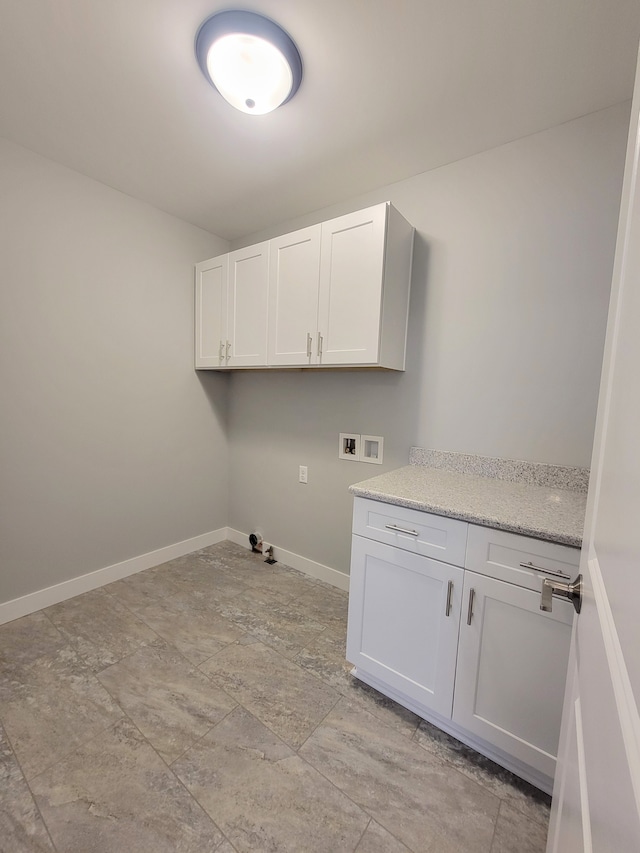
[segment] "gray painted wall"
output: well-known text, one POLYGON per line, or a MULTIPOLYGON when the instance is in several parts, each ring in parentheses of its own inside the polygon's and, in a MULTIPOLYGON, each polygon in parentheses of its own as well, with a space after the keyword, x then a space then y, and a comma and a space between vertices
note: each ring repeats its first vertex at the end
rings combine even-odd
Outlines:
POLYGON ((417 229, 409 329, 407 373, 317 371, 237 372, 231 377, 229 433, 231 458, 229 524, 242 532, 258 526, 270 542, 342 571, 348 571, 351 501, 346 486, 407 462, 410 445, 570 465, 590 465, 590 460, 630 105, 623 104, 359 197, 247 237, 236 248, 389 198, 417 229), (384 466, 337 460, 338 435, 341 431, 385 436, 384 466), (309 485, 296 482, 300 463, 309 466, 309 485))
POLYGON ((228 376, 193 372, 193 263, 227 249, 227 242, 0 139, 0 386, 2 390, 0 441, 0 602, 226 525, 228 484, 226 417, 228 376))
POLYGON ((406 463, 410 444, 566 464, 589 465, 628 119, 628 105, 621 105, 246 237, 244 245, 389 198, 417 228, 407 373, 298 371, 237 372, 231 375, 193 371, 193 263, 227 250, 226 242, 7 142, 0 141, 0 376, 3 392, 0 438, 0 602, 229 524, 243 532, 258 526, 273 543, 342 571, 348 571, 351 503, 347 485, 406 463), (376 466, 337 460, 339 431, 380 434, 385 436, 385 465, 376 466), (297 484, 298 465, 309 466, 309 485, 297 484))

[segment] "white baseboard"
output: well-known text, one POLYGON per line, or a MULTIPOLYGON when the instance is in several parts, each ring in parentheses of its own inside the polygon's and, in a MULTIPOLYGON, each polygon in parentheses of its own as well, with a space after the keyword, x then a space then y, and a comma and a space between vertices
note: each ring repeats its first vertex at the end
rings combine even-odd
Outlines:
MULTIPOLYGON (((348 591, 349 587, 349 575, 280 547, 273 544, 273 554, 275 559, 311 577, 325 582, 340 589, 348 591)), ((228 527, 226 531, 226 538, 230 541, 241 546, 249 548, 249 535, 228 527)))
POLYGON ((227 536, 227 527, 216 530, 149 552, 57 584, 0 604, 0 625, 9 622, 52 605, 169 561, 225 540, 227 536))

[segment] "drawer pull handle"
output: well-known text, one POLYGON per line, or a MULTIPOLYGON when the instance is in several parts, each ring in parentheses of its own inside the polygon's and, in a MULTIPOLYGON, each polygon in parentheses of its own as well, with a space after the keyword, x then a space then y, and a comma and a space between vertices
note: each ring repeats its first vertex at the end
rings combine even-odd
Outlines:
POLYGON ((469 595, 468 611, 467 618, 467 625, 470 626, 472 621, 473 613, 473 607, 475 595, 475 590, 471 587, 469 595))
POLYGON ((445 615, 447 617, 449 617, 451 612, 452 599, 453 587, 453 581, 449 580, 448 583, 446 604, 445 615))
POLYGON ((570 575, 566 574, 562 572, 549 569, 534 565, 531 561, 527 562, 521 562, 519 567, 526 569, 543 573, 567 579, 570 579, 570 575))
POLYGON ((386 524, 385 528, 393 531, 417 537, 419 535, 419 531, 412 530, 400 527, 394 524, 386 524))

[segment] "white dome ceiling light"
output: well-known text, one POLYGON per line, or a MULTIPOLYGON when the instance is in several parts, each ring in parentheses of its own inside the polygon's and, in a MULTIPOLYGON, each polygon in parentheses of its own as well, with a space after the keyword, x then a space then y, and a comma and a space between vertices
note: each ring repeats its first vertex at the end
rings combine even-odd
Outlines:
POLYGON ((228 10, 213 15, 203 22, 196 35, 195 50, 198 62, 206 78, 232 106, 245 113, 260 115, 268 113, 290 100, 299 88, 302 78, 302 61, 296 45, 287 33, 272 20, 250 11, 228 10))

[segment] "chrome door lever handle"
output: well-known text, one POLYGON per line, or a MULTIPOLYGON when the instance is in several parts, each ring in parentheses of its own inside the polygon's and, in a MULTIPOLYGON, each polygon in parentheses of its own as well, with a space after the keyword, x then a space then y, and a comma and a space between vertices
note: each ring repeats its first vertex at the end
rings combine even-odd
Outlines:
POLYGON ((544 578, 542 584, 540 610, 547 612, 552 612, 552 603, 554 595, 565 598, 573 603, 575 611, 579 614, 581 610, 583 586, 583 578, 580 573, 573 582, 567 583, 561 582, 552 578, 544 578))

